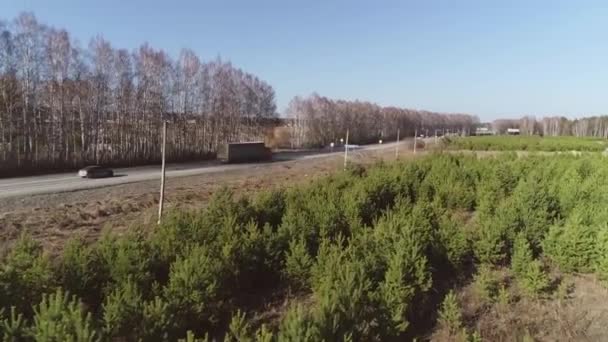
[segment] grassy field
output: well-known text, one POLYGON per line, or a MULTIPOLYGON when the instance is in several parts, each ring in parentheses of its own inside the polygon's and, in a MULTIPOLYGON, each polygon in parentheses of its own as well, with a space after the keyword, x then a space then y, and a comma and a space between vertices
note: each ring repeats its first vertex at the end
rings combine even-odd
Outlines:
POLYGON ((91 244, 73 238, 56 260, 51 260, 38 243, 24 235, 3 258, 0 270, 0 305, 3 309, 0 333, 7 340, 130 340, 159 341, 198 336, 231 341, 359 341, 400 340, 432 336, 437 340, 468 341, 537 338, 560 340, 564 335, 576 340, 581 332, 562 315, 554 319, 537 310, 547 301, 558 300, 567 304, 571 286, 567 275, 584 273, 608 281, 608 181, 608 168, 602 155, 517 157, 512 154, 486 158, 438 153, 415 161, 386 163, 366 168, 354 166, 347 171, 287 190, 271 190, 242 198, 227 190, 218 190, 205 210, 175 211, 163 225, 150 230, 105 236, 91 244), (507 323, 501 318, 522 305, 537 321, 522 321, 520 314, 507 323))
POLYGON ((448 138, 443 139, 443 146, 449 149, 458 150, 502 151, 544 151, 548 152, 563 151, 573 151, 600 152, 608 148, 608 140, 595 138, 563 137, 518 136, 472 136, 474 137, 448 138))

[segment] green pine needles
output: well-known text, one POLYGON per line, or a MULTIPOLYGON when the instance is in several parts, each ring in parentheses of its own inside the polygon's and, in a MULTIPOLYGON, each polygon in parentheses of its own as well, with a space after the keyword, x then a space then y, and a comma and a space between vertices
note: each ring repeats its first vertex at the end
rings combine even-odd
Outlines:
POLYGON ((557 267, 563 272, 595 272, 604 281, 608 281, 608 210, 602 208, 608 203, 608 172, 603 157, 596 155, 571 156, 567 155, 518 157, 506 155, 484 158, 440 153, 412 161, 353 168, 300 187, 265 191, 249 199, 222 188, 204 210, 170 213, 163 225, 147 230, 135 230, 121 236, 107 234, 93 244, 76 239, 69 241, 56 261, 52 263, 39 244, 24 234, 4 256, 0 268, 0 339, 27 341, 93 341, 100 340, 183 341, 369 341, 413 339, 436 312, 438 323, 460 340, 478 341, 482 337, 462 317, 455 292, 448 291, 457 284, 470 284, 484 306, 497 304, 503 310, 523 296, 549 299, 549 267, 557 267))

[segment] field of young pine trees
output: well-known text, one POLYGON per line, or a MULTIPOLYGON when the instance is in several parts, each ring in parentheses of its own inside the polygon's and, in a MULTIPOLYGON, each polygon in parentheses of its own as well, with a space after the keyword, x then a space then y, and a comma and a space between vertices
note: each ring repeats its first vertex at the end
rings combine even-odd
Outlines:
POLYGON ((568 151, 591 152, 600 152, 608 149, 608 143, 605 139, 588 137, 573 137, 569 136, 549 137, 544 137, 533 135, 531 136, 478 136, 451 138, 446 137, 442 141, 444 147, 454 150, 496 151, 523 151, 564 152, 568 151))
POLYGON ((463 318, 456 290, 472 284, 482 302, 544 301, 566 290, 553 271, 587 273, 608 281, 608 171, 606 158, 598 154, 578 156, 565 155, 521 157, 509 154, 485 158, 446 154, 434 154, 412 161, 381 164, 366 168, 352 166, 346 171, 300 188, 270 190, 248 199, 227 191, 217 192, 207 207, 196 212, 175 212, 162 226, 134 231, 124 236, 106 235, 92 245, 75 239, 68 242, 60 257, 50 258, 36 242, 24 235, 3 258, 0 270, 0 302, 2 309, 0 335, 8 341, 94 341, 99 340, 186 341, 379 341, 425 339, 440 332, 445 339, 461 341, 495 340, 463 318), (508 283, 495 275, 499 272, 507 275, 508 283))

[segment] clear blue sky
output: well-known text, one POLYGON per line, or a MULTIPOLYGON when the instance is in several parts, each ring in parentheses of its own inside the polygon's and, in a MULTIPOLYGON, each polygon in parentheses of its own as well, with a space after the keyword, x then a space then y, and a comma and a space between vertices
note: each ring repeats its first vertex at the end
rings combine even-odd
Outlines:
POLYGON ((85 0, 1 0, 0 19, 11 19, 24 10, 33 11, 42 22, 65 29, 85 44, 95 34, 101 34, 117 47, 133 49, 145 41, 176 56, 182 47, 193 48, 205 61, 220 55, 272 84, 276 91, 279 110, 283 110, 294 95, 307 95, 314 91, 332 98, 369 100, 381 104, 448 112, 464 112, 479 115, 482 120, 531 114, 539 116, 561 114, 571 117, 594 114, 608 114, 608 1, 501 1, 497 0, 463 1, 361 1, 219 0, 215 1, 85 0))

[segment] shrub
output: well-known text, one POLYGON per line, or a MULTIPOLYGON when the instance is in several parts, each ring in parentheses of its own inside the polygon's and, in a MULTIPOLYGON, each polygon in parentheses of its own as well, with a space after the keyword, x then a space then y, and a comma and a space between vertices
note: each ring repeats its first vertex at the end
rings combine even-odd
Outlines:
POLYGON ((519 233, 514 242, 513 251, 511 261, 511 268, 516 277, 522 277, 526 274, 528 265, 534 260, 531 249, 529 244, 526 238, 523 233, 519 233))
POLYGON ((150 287, 152 278, 151 269, 151 253, 149 244, 142 234, 136 232, 120 237, 115 237, 106 233, 95 246, 94 252, 94 262, 100 269, 101 279, 105 280, 105 291, 110 292, 116 286, 131 279, 141 289, 147 289, 150 287))
POLYGON ((567 279, 562 278, 559 283, 554 293, 554 298, 557 299, 560 304, 564 300, 568 299, 574 287, 574 283, 571 281, 567 279))
POLYGON ((285 209, 286 201, 285 196, 286 198, 285 192, 281 190, 274 190, 272 191, 266 191, 261 193, 256 196, 252 205, 256 216, 256 221, 259 226, 263 226, 267 223, 272 227, 276 228, 281 224, 285 209))
POLYGON ((601 280, 605 282, 608 281, 608 227, 604 225, 597 231, 596 250, 596 258, 594 266, 595 271, 597 272, 601 280))
POLYGON ((388 213, 378 221, 374 230, 378 253, 384 256, 383 261, 375 267, 381 269, 384 263, 386 270, 378 286, 377 293, 386 318, 382 320, 382 329, 384 336, 398 336, 405 331, 411 319, 424 315, 426 296, 432 285, 431 268, 435 265, 431 264, 438 252, 433 247, 436 241, 435 231, 437 226, 434 211, 430 205, 423 203, 418 203, 412 209, 400 204, 390 213, 388 213), (414 311, 415 306, 420 309, 414 311))
POLYGON ((228 332, 224 339, 225 342, 235 341, 240 342, 253 342, 253 339, 250 326, 246 320, 245 314, 239 310, 233 315, 230 323, 228 328, 228 332))
POLYGON ((351 226, 355 226, 360 224, 369 226, 381 215, 383 211, 390 209, 393 205, 398 191, 398 185, 386 170, 382 168, 378 168, 377 170, 371 173, 348 189, 343 197, 344 206, 351 226))
POLYGON ((209 326, 217 321, 220 307, 218 307, 220 283, 223 270, 222 266, 218 259, 211 256, 207 248, 198 245, 190 248, 183 257, 179 257, 171 266, 169 281, 165 289, 165 296, 171 309, 175 314, 181 329, 193 329, 193 327, 209 326))
POLYGON ((100 269, 100 265, 96 264, 94 258, 92 248, 80 239, 70 239, 66 244, 57 272, 60 284, 69 292, 83 299, 95 308, 97 304, 102 302, 102 287, 104 279, 100 279, 103 270, 100 269))
MULTIPOLYGON (((25 341, 29 334, 29 328, 26 321, 21 313, 17 313, 17 309, 13 306, 10 310, 10 314, 8 318, 3 318, 0 323, 0 335, 3 341, 25 341)), ((0 310, 0 317, 3 310, 0 310)))
POLYGON ((524 232, 533 249, 538 251, 545 236, 550 226, 559 215, 559 203, 555 196, 551 191, 545 175, 541 172, 531 173, 531 175, 517 186, 507 205, 515 210, 515 214, 510 218, 516 218, 515 225, 515 231, 511 231, 511 240, 519 231, 524 232))
POLYGON ((151 262, 156 278, 166 281, 169 271, 170 264, 174 262, 178 256, 182 255, 186 247, 199 241, 198 233, 201 228, 203 219, 201 213, 175 212, 170 212, 164 220, 162 224, 154 229, 151 234, 149 241, 152 253, 151 258, 151 262))
POLYGON ((90 313, 86 313, 81 309, 81 305, 75 296, 69 298, 68 294, 59 289, 54 294, 44 295, 41 303, 35 309, 34 324, 32 328, 32 337, 38 341, 69 341, 82 342, 97 341, 101 339, 99 333, 92 328, 92 319, 90 313))
POLYGON ((209 342, 209 340, 208 333, 207 335, 206 333, 204 338, 198 338, 192 331, 188 330, 186 333, 186 338, 184 339, 179 339, 178 342, 209 342))
POLYGON ((319 185, 300 192, 290 192, 287 198, 285 214, 278 232, 286 244, 294 238, 304 238, 311 254, 315 255, 321 239, 326 238, 332 240, 336 240, 339 236, 350 237, 349 221, 343 208, 343 201, 341 184, 330 183, 323 187, 319 185))
POLYGON ((274 334, 263 324, 256 332, 255 337, 255 341, 258 342, 270 342, 274 341, 274 334))
POLYGON ((362 264, 368 278, 375 284, 379 283, 385 278, 385 274, 388 266, 387 262, 388 258, 386 254, 385 243, 375 230, 369 229, 364 229, 359 232, 348 241, 349 251, 349 256, 355 260, 357 260, 362 264))
POLYGON ((507 232, 499 224, 489 223, 485 223, 484 225, 478 226, 474 233, 473 249, 477 260, 482 263, 495 264, 500 264, 506 260, 508 247, 507 232))
POLYGON ((496 301, 498 305, 498 308, 504 312, 507 310, 511 302, 511 296, 508 289, 503 285, 499 289, 496 297, 496 301))
POLYGON ((524 293, 532 297, 536 297, 548 288, 549 282, 548 277, 542 269, 542 265, 539 260, 534 260, 533 257, 530 245, 523 233, 520 233, 515 240, 512 261, 512 268, 519 286, 524 293))
POLYGON ((483 341, 479 332, 478 331, 474 331, 469 337, 468 340, 470 342, 481 342, 483 341))
POLYGON ((551 227, 543 245, 544 252, 565 271, 570 272, 587 272, 592 270, 596 255, 597 229, 588 225, 585 220, 580 211, 576 211, 573 215, 569 217, 563 226, 559 225, 555 225, 551 227))
POLYGON ((346 172, 349 176, 362 177, 366 174, 366 169, 362 164, 354 163, 349 163, 346 168, 346 172))
POLYGON ((486 264, 482 264, 478 270, 474 277, 474 287, 476 295, 482 300, 486 302, 492 302, 496 295, 498 290, 499 282, 494 272, 490 266, 486 264))
POLYGON ((560 204, 564 213, 569 215, 573 209, 580 203, 584 201, 587 202, 590 190, 582 176, 575 167, 571 167, 566 170, 564 175, 561 180, 561 186, 557 189, 560 197, 560 204))
POLYGON ((134 281, 130 279, 117 285, 114 289, 105 299, 103 306, 103 312, 104 332, 106 336, 114 338, 119 337, 123 337, 132 340, 139 335, 140 325, 142 321, 142 296, 134 281))
POLYGON ((373 334, 374 308, 377 307, 369 296, 372 284, 367 277, 361 263, 349 259, 346 253, 339 250, 339 246, 334 245, 327 251, 320 252, 319 261, 319 267, 317 271, 317 279, 313 288, 316 306, 312 316, 323 340, 342 340, 347 334, 351 334, 354 340, 369 340, 373 334))
POLYGON ((456 216, 444 215, 439 219, 438 239, 439 245, 451 265, 452 270, 460 270, 466 261, 470 259, 472 252, 469 240, 463 229, 466 224, 457 218, 456 216))
POLYGON ((534 297, 538 296, 548 288, 549 284, 549 279, 547 275, 544 271, 541 262, 538 260, 533 260, 528 266, 524 275, 518 279, 519 287, 528 295, 534 297))
POLYGON ((420 186, 427 187, 432 191, 427 190, 426 194, 429 201, 434 201, 443 208, 450 209, 456 209, 471 210, 475 206, 477 175, 468 165, 473 160, 469 157, 460 156, 440 155, 435 158, 431 165, 431 169, 420 186))
POLYGON ((309 254, 308 254, 306 246, 303 240, 299 239, 290 241, 289 250, 285 259, 285 267, 284 269, 285 275, 290 285, 296 290, 306 288, 310 286, 311 268, 313 264, 313 260, 309 254))
POLYGON ((272 284, 276 285, 282 273, 283 273, 285 254, 287 253, 289 241, 285 240, 285 237, 280 234, 272 228, 269 224, 265 224, 261 230, 260 248, 263 250, 264 259, 263 261, 265 269, 273 276, 269 276, 268 272, 263 275, 272 287, 272 284))
POLYGON ((141 335, 142 341, 168 341, 171 333, 175 328, 175 324, 174 315, 169 306, 168 303, 161 298, 157 296, 152 300, 143 303, 141 335))
POLYGON ((512 196, 496 204, 500 196, 487 195, 481 203, 477 221, 480 228, 476 233, 477 237, 475 247, 476 255, 480 261, 495 264, 500 264, 508 259, 510 248, 517 234, 524 233, 534 251, 538 252, 549 227, 555 220, 559 213, 557 200, 548 190, 548 185, 540 180, 536 174, 523 181, 514 189, 512 196))
POLYGON ((226 187, 222 187, 212 195, 207 207, 204 212, 205 220, 203 224, 207 227, 216 227, 222 225, 225 219, 230 217, 235 219, 235 223, 240 224, 245 224, 256 218, 255 217, 255 211, 251 206, 249 202, 246 198, 242 198, 235 200, 233 192, 226 187))
POLYGON ((412 309, 411 306, 415 303, 415 299, 421 300, 421 296, 429 290, 431 286, 431 278, 428 270, 427 259, 422 253, 415 240, 403 240, 389 258, 388 265, 384 280, 380 285, 378 291, 383 304, 387 308, 390 319, 383 323, 388 334, 396 336, 405 331, 408 326, 407 316, 412 309))
POLYGON ((450 336, 456 335, 461 331, 462 325, 462 316, 456 296, 453 291, 450 291, 445 297, 442 303, 441 308, 439 314, 439 322, 444 328, 448 330, 450 336))
POLYGON ((278 337, 277 341, 284 342, 313 342, 322 340, 320 333, 311 316, 302 305, 291 305, 281 322, 279 328, 278 337))
POLYGON ((272 284, 279 278, 280 270, 274 267, 274 260, 268 260, 273 258, 267 249, 268 241, 267 242, 268 235, 261 231, 253 221, 244 226, 237 225, 234 221, 228 220, 225 225, 217 228, 221 230, 217 237, 216 241, 207 244, 211 250, 217 250, 221 259, 221 263, 227 272, 224 275, 225 290, 233 292, 244 291, 248 291, 255 288, 260 289, 272 284))
POLYGON ((50 292, 54 284, 54 275, 48 259, 43 253, 42 248, 39 244, 26 235, 22 235, 9 253, 0 267, 0 307, 8 308, 14 305, 18 312, 24 313, 26 317, 31 317, 33 312, 32 307, 32 303, 39 302, 44 294, 50 292))

